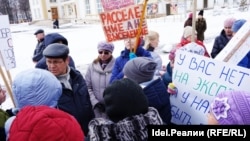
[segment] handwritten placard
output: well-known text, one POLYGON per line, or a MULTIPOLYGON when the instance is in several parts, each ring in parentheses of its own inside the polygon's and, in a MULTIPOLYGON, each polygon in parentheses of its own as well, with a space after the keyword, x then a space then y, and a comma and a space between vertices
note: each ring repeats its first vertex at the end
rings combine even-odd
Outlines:
POLYGON ((7 71, 8 70, 16 67, 16 64, 14 52, 12 40, 10 27, 9 22, 8 16, 6 15, 0 15, 0 47, 1 61, 0 65, 5 67, 7 71))
MULTIPOLYGON (((100 17, 105 35, 107 41, 110 42, 125 39, 129 38, 133 38, 137 36, 138 30, 140 24, 140 20, 142 13, 142 5, 134 5, 136 6, 131 6, 124 8, 108 12, 100 13, 100 17)), ((143 23, 141 29, 141 35, 145 35, 148 34, 147 23, 146 25, 146 20, 143 20, 143 23)))
POLYGON ((134 4, 134 0, 101 0, 103 7, 104 11, 108 11, 121 8, 129 6, 134 4))
POLYGON ((249 83, 250 77, 250 70, 245 68, 233 65, 220 61, 216 60, 192 53, 186 51, 178 50, 176 54, 173 73, 173 81, 176 86, 178 90, 177 95, 172 95, 170 99, 172 107, 171 109, 172 115, 172 122, 179 124, 207 124, 207 114, 209 111, 209 107, 210 103, 217 94, 223 91, 228 90, 241 90, 250 91, 249 83))

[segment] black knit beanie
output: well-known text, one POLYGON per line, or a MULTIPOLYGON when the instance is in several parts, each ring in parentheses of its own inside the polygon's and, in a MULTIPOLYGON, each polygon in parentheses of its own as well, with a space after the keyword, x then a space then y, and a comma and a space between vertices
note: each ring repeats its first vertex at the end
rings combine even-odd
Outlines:
POLYGON ((105 89, 103 94, 106 111, 106 112, 111 121, 117 122, 127 117, 134 116, 132 115, 145 114, 148 110, 148 101, 140 85, 135 82, 134 81, 127 78, 122 78, 124 79, 117 80, 112 83, 105 89))

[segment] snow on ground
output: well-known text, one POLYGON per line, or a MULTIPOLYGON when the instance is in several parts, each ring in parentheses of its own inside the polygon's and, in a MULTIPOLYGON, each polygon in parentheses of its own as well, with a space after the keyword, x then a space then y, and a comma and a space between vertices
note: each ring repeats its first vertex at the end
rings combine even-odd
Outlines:
MULTIPOLYGON (((75 25, 75 24, 64 26, 64 28, 58 29, 53 29, 48 27, 29 25, 26 23, 22 24, 18 24, 10 26, 12 33, 12 37, 14 48, 15 57, 17 65, 15 69, 9 70, 13 81, 16 74, 26 69, 34 67, 34 65, 31 59, 34 50, 36 45, 36 39, 33 34, 37 29, 42 28, 44 29, 46 33, 58 32, 64 36, 68 39, 70 51, 70 55, 73 56, 75 62, 78 69, 84 73, 87 67, 87 64, 91 63, 93 59, 97 58, 97 43, 102 40, 105 40, 104 33, 102 29, 101 24, 89 24, 75 25)), ((168 54, 162 52, 164 49, 167 50, 174 44, 179 42, 183 31, 183 26, 185 19, 185 15, 176 15, 174 16, 170 16, 154 19, 148 19, 147 21, 148 29, 157 31, 160 35, 160 44, 158 52, 159 52, 163 60, 163 64, 167 64, 168 60, 168 54)), ((220 33, 223 28, 224 20, 228 17, 234 17, 238 19, 242 18, 246 19, 250 19, 250 15, 249 11, 241 12, 235 8, 230 9, 224 8, 216 11, 212 10, 204 10, 204 16, 207 21, 207 30, 205 33, 205 38, 206 38, 204 42, 206 46, 208 51, 211 52, 212 47, 214 39, 220 33)), ((120 51, 124 49, 123 41, 114 41, 115 49, 113 54, 116 58, 120 53, 120 51)), ((2 108, 6 109, 13 106, 9 97, 3 105, 2 103, 2 108)))

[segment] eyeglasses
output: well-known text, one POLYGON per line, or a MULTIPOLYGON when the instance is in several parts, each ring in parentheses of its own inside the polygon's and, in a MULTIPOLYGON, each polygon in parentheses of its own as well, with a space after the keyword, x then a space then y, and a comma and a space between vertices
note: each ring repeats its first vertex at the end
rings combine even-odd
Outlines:
POLYGON ((103 54, 108 55, 110 53, 107 51, 98 51, 99 54, 103 54))

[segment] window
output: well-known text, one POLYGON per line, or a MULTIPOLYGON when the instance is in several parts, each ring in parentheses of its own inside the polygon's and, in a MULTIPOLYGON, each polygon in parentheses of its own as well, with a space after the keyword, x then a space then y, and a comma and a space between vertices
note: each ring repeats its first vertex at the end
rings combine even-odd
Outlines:
POLYGON ((91 14, 90 7, 90 5, 89 0, 85 0, 86 9, 85 7, 86 11, 86 14, 91 14))
POLYGON ((98 13, 99 13, 103 12, 103 8, 102 5, 101 0, 97 0, 96 5, 97 3, 97 9, 98 13))

